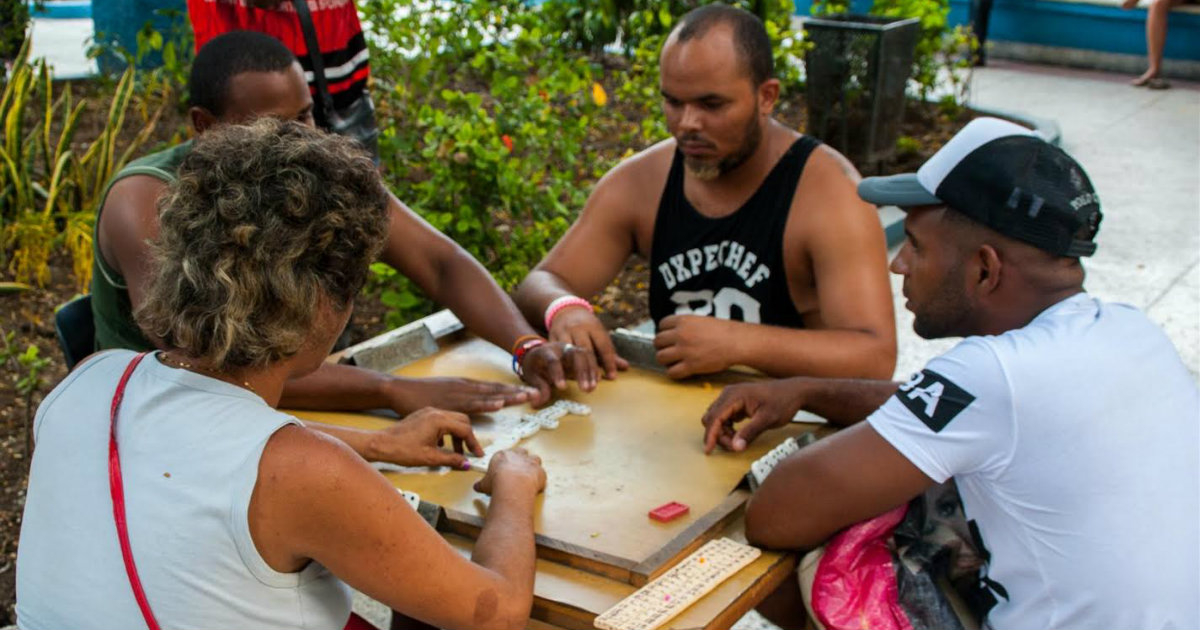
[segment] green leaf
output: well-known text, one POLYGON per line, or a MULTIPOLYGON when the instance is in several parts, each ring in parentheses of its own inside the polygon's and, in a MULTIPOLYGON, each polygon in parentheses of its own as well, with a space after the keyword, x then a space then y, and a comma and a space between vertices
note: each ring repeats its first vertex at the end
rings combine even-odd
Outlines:
POLYGON ((392 289, 388 289, 381 292, 380 297, 380 302, 386 306, 393 308, 398 308, 401 298, 400 293, 392 289))
POLYGON ((420 299, 410 291, 404 291, 399 294, 398 299, 395 304, 395 307, 401 309, 410 309, 416 306, 420 303, 420 299))
POLYGON ((0 295, 15 294, 30 290, 32 287, 26 284, 18 282, 0 282, 0 295))
POLYGON ((370 264, 369 269, 372 274, 382 279, 387 279, 396 276, 397 274, 396 270, 386 263, 380 262, 370 264))

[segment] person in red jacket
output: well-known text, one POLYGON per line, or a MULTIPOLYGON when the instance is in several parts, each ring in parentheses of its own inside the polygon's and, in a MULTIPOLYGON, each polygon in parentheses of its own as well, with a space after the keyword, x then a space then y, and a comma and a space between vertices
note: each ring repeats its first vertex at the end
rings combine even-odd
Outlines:
MULTIPOLYGON (((215 36, 231 31, 248 30, 269 35, 282 42, 296 57, 303 69, 312 95, 317 96, 317 87, 314 80, 312 58, 307 46, 299 18, 291 0, 188 0, 188 10, 195 34, 196 52, 215 36)), ((370 72, 368 52, 362 28, 353 0, 309 0, 308 4, 324 64, 328 86, 335 110, 341 111, 359 99, 366 90, 370 72)), ((325 113, 320 106, 314 108, 314 119, 320 128, 330 127, 325 113)))

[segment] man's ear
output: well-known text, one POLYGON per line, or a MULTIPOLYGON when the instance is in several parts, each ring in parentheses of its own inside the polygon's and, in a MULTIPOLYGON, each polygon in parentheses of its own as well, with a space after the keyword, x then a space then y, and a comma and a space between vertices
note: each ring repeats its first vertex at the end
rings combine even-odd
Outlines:
POLYGON ((203 107, 194 106, 189 109, 189 115, 191 123, 196 135, 198 135, 216 124, 218 121, 217 117, 203 107))
POLYGON ((1002 279, 1003 270, 1003 263, 998 251, 991 244, 981 244, 975 254, 975 260, 977 267, 976 277, 972 279, 974 290, 980 295, 986 296, 992 294, 998 289, 1002 279))
POLYGON ((778 79, 771 78, 764 82, 758 87, 759 109, 761 115, 767 116, 771 115, 780 95, 781 85, 778 79))

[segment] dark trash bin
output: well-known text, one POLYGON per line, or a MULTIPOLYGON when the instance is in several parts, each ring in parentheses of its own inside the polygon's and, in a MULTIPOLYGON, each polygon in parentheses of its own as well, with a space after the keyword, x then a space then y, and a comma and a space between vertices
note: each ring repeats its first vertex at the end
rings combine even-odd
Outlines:
MULTIPOLYGON (((99 69, 105 74, 120 74, 127 66, 126 59, 111 50, 112 46, 119 47, 135 59, 138 52, 138 33, 148 27, 158 32, 165 42, 177 39, 178 34, 188 27, 186 0, 94 0, 91 9, 95 32, 96 43, 102 47, 102 52, 97 58, 99 69)), ((148 51, 138 64, 138 68, 149 69, 163 65, 161 51, 148 51)))
POLYGON ((808 19, 804 24, 805 38, 813 44, 806 55, 808 132, 837 149, 862 170, 872 169, 894 152, 904 112, 906 86, 911 73, 915 48, 919 34, 919 19, 840 14, 808 19))

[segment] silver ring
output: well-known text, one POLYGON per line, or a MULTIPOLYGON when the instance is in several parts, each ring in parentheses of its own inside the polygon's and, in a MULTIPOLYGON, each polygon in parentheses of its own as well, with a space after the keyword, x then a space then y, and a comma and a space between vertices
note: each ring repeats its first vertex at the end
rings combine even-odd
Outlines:
POLYGON ((570 351, 578 349, 579 347, 575 345, 570 343, 566 343, 563 347, 563 353, 565 354, 570 351))

